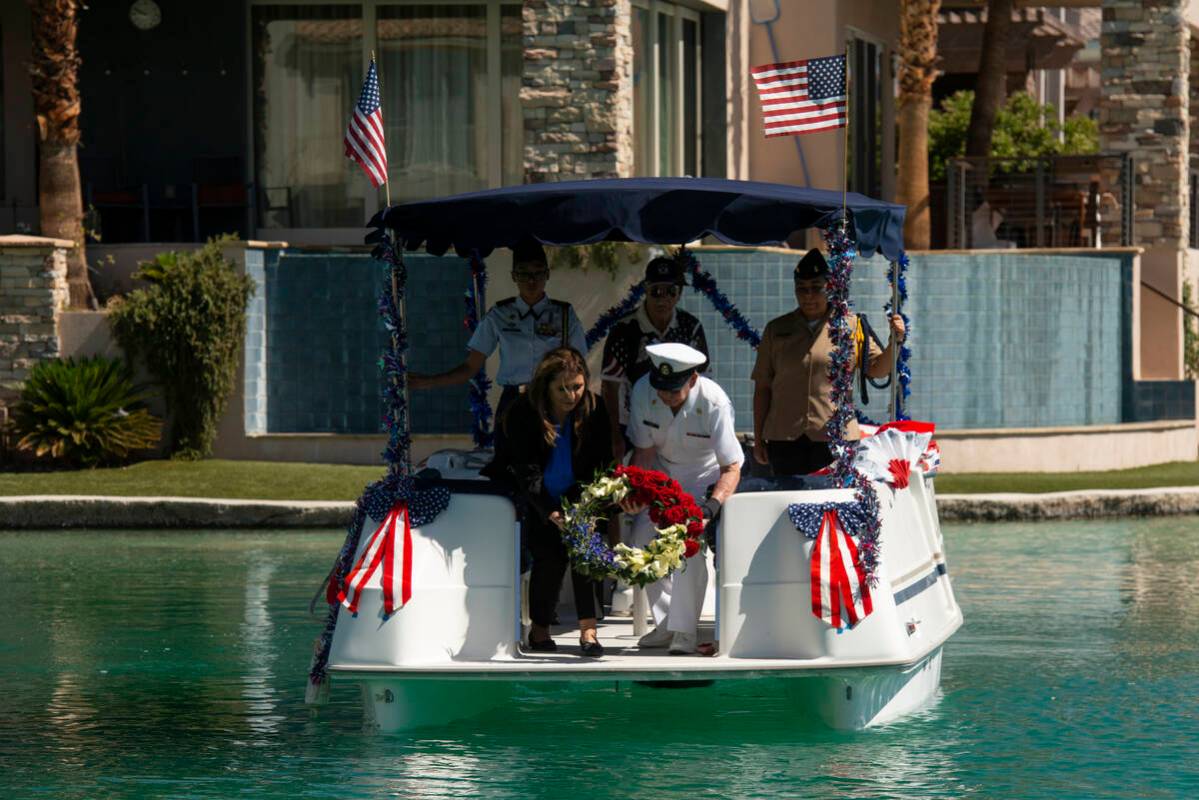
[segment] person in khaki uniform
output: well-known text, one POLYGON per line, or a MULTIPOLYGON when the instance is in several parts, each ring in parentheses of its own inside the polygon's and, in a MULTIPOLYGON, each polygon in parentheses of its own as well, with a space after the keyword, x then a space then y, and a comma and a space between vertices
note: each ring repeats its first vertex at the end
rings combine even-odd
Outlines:
MULTIPOLYGON (((753 401, 754 421, 754 459, 762 464, 770 464, 776 475, 808 474, 833 462, 825 426, 834 413, 828 369, 833 346, 827 324, 829 309, 826 287, 828 265, 820 251, 812 248, 797 264, 794 275, 797 309, 768 323, 757 351, 757 359, 751 376, 755 385, 753 401)), ((868 336, 860 336, 856 315, 849 315, 849 326, 855 333, 855 365, 860 364, 869 377, 880 378, 889 374, 894 347, 903 341, 905 329, 901 315, 890 316, 890 338, 884 351, 868 336), (861 347, 868 347, 863 364, 861 347)), ((856 421, 850 420, 845 436, 852 441, 861 437, 856 421)))

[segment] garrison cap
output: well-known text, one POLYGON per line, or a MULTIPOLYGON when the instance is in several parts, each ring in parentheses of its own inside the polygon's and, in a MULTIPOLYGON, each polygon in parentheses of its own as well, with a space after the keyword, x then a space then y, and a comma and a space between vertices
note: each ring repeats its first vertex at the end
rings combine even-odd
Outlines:
POLYGON ((819 249, 813 248, 807 252, 795 267, 794 276, 795 280, 804 280, 827 279, 829 272, 828 264, 819 249))

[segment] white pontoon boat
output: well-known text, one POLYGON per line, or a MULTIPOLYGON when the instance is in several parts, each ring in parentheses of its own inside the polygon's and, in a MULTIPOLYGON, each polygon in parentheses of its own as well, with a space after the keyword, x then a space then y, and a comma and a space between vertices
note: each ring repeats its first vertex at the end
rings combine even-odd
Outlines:
MULTIPOLYGON (((516 686, 536 681, 644 683, 655 686, 776 678, 793 688, 783 700, 805 704, 834 728, 853 729, 890 722, 930 702, 938 693, 943 647, 963 621, 949 579, 928 463, 913 459, 909 481, 874 483, 881 526, 871 612, 852 627, 835 627, 813 613, 813 540, 800 533, 787 512, 792 504, 853 503, 853 488, 808 488, 814 481, 734 494, 724 505, 718 533, 714 612, 701 623, 701 636, 720 643, 716 656, 681 656, 637 648, 631 618, 609 618, 600 623, 603 659, 580 658, 574 629, 559 638, 557 653, 522 653, 518 518, 512 502, 477 479, 473 468, 442 461, 443 477, 452 476, 450 504, 432 522, 411 530, 411 598, 400 610, 384 615, 379 572, 364 584, 355 615, 332 608, 326 670, 336 679, 361 682, 367 718, 382 731, 395 731, 467 717, 507 701, 516 686)), ((410 249, 426 242, 431 252, 485 253, 527 234, 551 244, 585 243, 607 239, 661 242, 691 241, 708 234, 733 244, 775 244, 796 229, 825 224, 841 210, 842 194, 724 181, 660 179, 519 187, 391 208, 376 220, 410 249), (653 230, 654 201, 701 186, 707 192, 689 215, 687 199, 671 196, 663 230, 653 230)), ((859 248, 897 258, 903 208, 849 195, 859 248)), ((357 533, 356 562, 380 519, 365 519, 357 533)))

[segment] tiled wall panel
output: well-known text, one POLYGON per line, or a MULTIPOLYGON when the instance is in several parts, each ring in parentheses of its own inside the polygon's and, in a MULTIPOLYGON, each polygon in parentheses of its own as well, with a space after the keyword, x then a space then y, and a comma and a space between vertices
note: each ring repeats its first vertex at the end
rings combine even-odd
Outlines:
MULTIPOLYGON (((381 407, 378 358, 389 342, 376 311, 379 290, 386 275, 384 266, 364 255, 286 252, 266 268, 267 299, 266 374, 266 431, 276 432, 378 433, 381 407)), ((462 298, 468 274, 466 263, 456 257, 406 256, 409 272, 409 340, 420 345, 410 349, 409 368, 426 373, 450 369, 464 358, 467 335, 462 325, 462 298)), ((414 432, 468 431, 471 419, 463 401, 463 387, 414 392, 411 396, 414 432)))
MULTIPOLYGON (((1128 338, 1131 256, 1113 255, 938 254, 914 256, 908 277, 913 381, 908 413, 947 428, 1018 427, 1106 424, 1184 413, 1189 397, 1168 388, 1136 389, 1129 378, 1128 338)), ((252 302, 247 364, 246 416, 249 430, 363 433, 378 431, 379 407, 377 357, 387 341, 374 310, 383 268, 364 255, 286 252, 246 266, 266 288, 252 302)), ((409 256, 411 368, 428 373, 450 368, 462 359, 468 337, 461 324, 467 266, 460 258, 409 256)), ((790 273, 798 254, 730 249, 700 251, 701 263, 760 332, 767 321, 795 307, 790 273)), ((751 429, 753 350, 736 338, 706 299, 688 288, 681 304, 704 322, 713 356, 712 373, 735 402, 738 429, 751 429)), ((412 394, 416 432, 466 432, 471 424, 462 386, 412 394)), ((866 313, 884 342, 887 334, 882 305, 889 295, 882 258, 858 260, 850 293, 856 309, 866 313)), ((886 418, 888 389, 873 389, 865 413, 876 419, 886 418)))

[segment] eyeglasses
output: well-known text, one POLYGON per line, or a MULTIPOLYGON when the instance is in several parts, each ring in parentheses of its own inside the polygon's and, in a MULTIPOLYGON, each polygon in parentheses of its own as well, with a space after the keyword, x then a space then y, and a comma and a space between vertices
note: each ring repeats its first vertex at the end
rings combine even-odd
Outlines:
POLYGON ((814 284, 804 284, 796 282, 795 287, 796 294, 808 294, 817 295, 825 292, 826 286, 824 283, 814 284))
POLYGON ((539 270, 537 271, 513 271, 511 274, 513 280, 519 283, 543 280, 548 277, 548 270, 539 270))
POLYGON ((669 285, 665 286, 653 286, 648 288, 648 295, 653 298, 660 298, 677 297, 681 291, 681 287, 674 285, 669 285))

